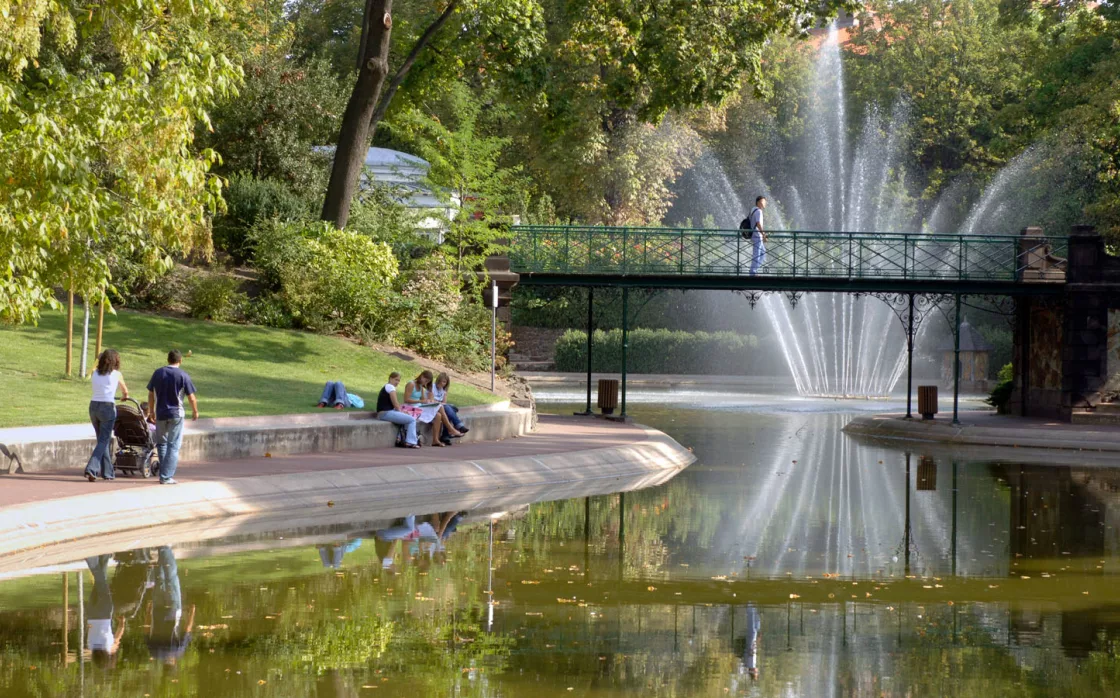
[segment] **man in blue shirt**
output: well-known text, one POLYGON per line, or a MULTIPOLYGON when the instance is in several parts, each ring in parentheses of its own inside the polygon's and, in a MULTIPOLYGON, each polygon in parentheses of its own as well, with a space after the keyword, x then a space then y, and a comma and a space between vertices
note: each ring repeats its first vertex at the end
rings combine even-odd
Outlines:
POLYGON ((192 408, 192 420, 197 420, 199 416, 194 386, 188 374, 180 368, 182 356, 178 350, 171 350, 168 355, 168 365, 155 371, 147 385, 149 413, 156 421, 157 452, 159 459, 159 470, 160 484, 177 484, 173 477, 176 470, 182 438, 184 415, 182 396, 186 395, 192 408))

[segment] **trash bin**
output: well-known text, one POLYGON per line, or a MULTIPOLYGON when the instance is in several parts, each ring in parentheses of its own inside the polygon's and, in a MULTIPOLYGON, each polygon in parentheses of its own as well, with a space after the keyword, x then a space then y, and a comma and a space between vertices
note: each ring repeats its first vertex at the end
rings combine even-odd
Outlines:
POLYGON ((918 386, 918 411, 922 416, 922 420, 931 420, 938 411, 938 388, 935 386, 918 386))
POLYGON ((619 380, 613 379, 600 379, 598 382, 598 392, 597 403, 603 415, 612 415, 614 411, 618 406, 619 386, 619 380))

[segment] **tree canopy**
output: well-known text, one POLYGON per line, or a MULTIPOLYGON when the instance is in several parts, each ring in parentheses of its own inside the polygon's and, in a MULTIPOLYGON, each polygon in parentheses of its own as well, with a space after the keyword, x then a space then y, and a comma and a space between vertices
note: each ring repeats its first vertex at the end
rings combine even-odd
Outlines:
POLYGON ((218 97, 236 88, 241 70, 224 50, 251 6, 238 0, 155 0, 139 3, 111 0, 91 5, 63 0, 0 3, 0 188, 5 205, 0 209, 0 319, 19 322, 35 319, 41 307, 53 303, 52 286, 64 286, 88 296, 102 296, 109 281, 106 249, 138 253, 148 266, 167 265, 169 252, 209 252, 208 213, 220 206, 220 182, 208 173, 219 156, 214 150, 193 148, 195 123, 209 124, 206 108, 218 97))

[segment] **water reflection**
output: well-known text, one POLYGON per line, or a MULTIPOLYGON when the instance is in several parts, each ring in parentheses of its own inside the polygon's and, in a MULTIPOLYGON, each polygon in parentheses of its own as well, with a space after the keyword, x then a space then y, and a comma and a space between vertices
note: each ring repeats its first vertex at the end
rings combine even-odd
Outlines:
POLYGON ((212 695, 231 696, 723 696, 1116 695, 1120 690, 1120 595, 1116 591, 1119 476, 1091 468, 966 462, 938 454, 856 443, 838 433, 842 415, 774 416, 649 409, 641 419, 666 429, 697 451, 699 463, 665 485, 645 490, 534 504, 514 512, 450 511, 379 520, 375 511, 348 526, 278 533, 270 540, 239 538, 99 555, 51 574, 0 581, 0 681, 4 696, 212 695), (94 648, 93 620, 109 620, 96 641, 117 648, 95 663, 70 647, 94 648), (80 578, 90 588, 68 597, 80 578))

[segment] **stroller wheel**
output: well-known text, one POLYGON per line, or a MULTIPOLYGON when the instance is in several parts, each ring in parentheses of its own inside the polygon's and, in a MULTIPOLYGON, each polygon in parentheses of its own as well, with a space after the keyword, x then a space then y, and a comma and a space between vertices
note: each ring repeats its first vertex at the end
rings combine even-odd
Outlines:
POLYGON ((139 471, 143 478, 150 478, 154 471, 155 453, 150 451, 141 460, 141 464, 139 471))

